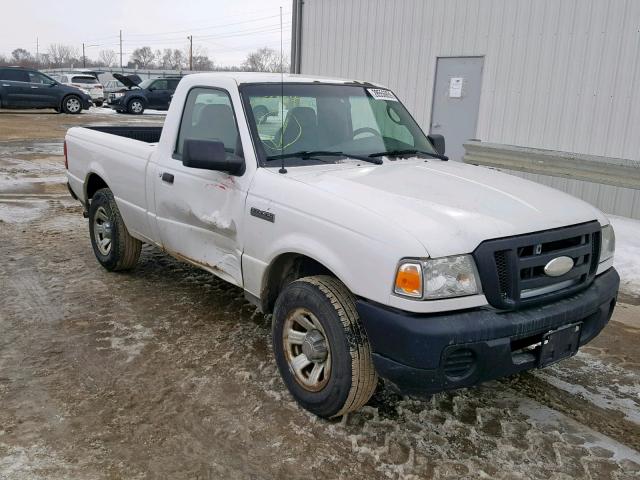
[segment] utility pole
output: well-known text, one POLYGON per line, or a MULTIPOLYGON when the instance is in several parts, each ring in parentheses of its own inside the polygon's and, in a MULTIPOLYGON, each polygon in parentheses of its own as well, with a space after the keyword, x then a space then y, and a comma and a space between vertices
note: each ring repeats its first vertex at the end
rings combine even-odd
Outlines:
POLYGON ((191 35, 186 38, 190 41, 190 46, 189 63, 189 67, 190 71, 193 71, 193 35, 191 35))
POLYGON ((82 52, 83 68, 86 68, 86 63, 85 48, 85 44, 83 41, 82 46, 82 52))
POLYGON ((121 29, 119 35, 120 41, 119 39, 120 49, 120 68, 122 71, 123 67, 123 62, 122 57, 123 59, 122 46, 122 31, 121 29))
POLYGON ((36 67, 39 67, 39 37, 37 37, 36 42, 36 67))

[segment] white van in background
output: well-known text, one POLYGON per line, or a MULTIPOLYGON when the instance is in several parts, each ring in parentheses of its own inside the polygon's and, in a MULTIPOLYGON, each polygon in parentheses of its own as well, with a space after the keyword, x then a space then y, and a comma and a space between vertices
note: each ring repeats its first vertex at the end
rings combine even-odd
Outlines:
POLYGON ((102 106, 105 100, 104 87, 93 75, 78 73, 57 73, 50 76, 60 83, 78 88, 86 92, 91 98, 94 104, 98 107, 102 106))

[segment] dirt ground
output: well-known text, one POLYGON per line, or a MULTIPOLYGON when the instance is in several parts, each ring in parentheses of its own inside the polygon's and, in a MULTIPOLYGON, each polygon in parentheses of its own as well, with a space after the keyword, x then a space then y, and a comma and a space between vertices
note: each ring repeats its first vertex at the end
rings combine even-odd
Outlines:
POLYGON ((131 117, 97 112, 73 116, 44 113, 0 113, 0 479, 125 479, 498 478, 574 479, 640 478, 640 300, 623 295, 611 323, 598 338, 575 357, 550 368, 427 399, 401 398, 382 386, 363 410, 334 421, 321 420, 296 407, 278 376, 270 348, 270 321, 243 300, 242 291, 149 247, 144 247, 139 265, 132 273, 118 274, 105 272, 94 259, 81 209, 66 193, 61 143, 65 129, 77 124, 127 122, 160 123, 162 116, 131 117))

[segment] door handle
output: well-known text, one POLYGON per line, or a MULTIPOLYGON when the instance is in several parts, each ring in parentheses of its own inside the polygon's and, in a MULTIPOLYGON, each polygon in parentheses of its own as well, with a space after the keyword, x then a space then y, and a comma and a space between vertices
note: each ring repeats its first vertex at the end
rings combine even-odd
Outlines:
POLYGON ((166 172, 163 172, 161 177, 162 181, 167 182, 165 183, 173 184, 174 180, 174 175, 166 172))
POLYGON ((32 89, 37 89, 40 87, 36 86, 31 86, 32 89))
POLYGON ((6 84, 2 84, 3 87, 9 87, 12 85, 6 84))

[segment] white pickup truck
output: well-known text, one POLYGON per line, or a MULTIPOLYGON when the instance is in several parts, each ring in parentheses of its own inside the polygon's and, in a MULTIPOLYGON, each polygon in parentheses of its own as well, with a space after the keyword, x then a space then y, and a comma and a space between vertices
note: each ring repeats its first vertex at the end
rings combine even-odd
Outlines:
POLYGON ((620 278, 612 266, 615 240, 609 220, 594 207, 564 193, 487 168, 446 161, 443 137, 425 135, 393 93, 382 86, 356 81, 286 75, 241 73, 188 75, 179 84, 163 127, 109 127, 71 128, 66 135, 65 150, 70 193, 84 205, 95 257, 108 271, 134 269, 143 243, 152 244, 243 289, 247 298, 273 317, 273 349, 279 370, 289 391, 303 407, 323 417, 338 416, 363 406, 375 390, 379 376, 404 393, 426 394, 473 385, 486 380, 544 366, 569 356, 596 336, 609 321, 616 301, 620 278))

